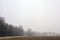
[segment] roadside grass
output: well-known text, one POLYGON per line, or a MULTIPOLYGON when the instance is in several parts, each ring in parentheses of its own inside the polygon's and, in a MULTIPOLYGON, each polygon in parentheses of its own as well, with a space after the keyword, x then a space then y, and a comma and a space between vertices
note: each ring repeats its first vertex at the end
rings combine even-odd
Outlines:
POLYGON ((23 36, 22 37, 20 36, 12 37, 14 36, 10 37, 1 37, 0 40, 60 40, 60 37, 56 36, 58 37, 48 37, 50 36, 44 37, 38 37, 40 36, 35 37, 29 36, 31 37, 25 36, 27 37, 23 36))

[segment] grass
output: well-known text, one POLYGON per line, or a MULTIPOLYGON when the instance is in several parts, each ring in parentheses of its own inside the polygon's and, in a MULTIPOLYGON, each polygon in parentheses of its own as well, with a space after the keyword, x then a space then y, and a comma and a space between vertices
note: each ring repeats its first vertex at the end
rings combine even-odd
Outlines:
POLYGON ((17 36, 15 37, 1 37, 0 40, 60 40, 60 37, 56 36, 57 37, 47 37, 49 36, 43 37, 27 37, 21 36, 23 37, 17 36))

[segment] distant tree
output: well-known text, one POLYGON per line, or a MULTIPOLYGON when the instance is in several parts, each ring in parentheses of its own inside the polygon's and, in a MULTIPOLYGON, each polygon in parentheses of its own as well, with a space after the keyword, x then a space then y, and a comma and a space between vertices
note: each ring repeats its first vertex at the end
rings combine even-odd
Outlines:
POLYGON ((9 32, 10 28, 9 30, 9 24, 6 23, 4 24, 5 28, 5 36, 9 36, 9 32))
POLYGON ((0 17, 0 36, 5 36, 5 28, 7 28, 3 25, 5 24, 4 17, 0 17))
POLYGON ((10 25, 9 26, 8 35, 11 36, 15 35, 13 34, 14 30, 14 26, 10 25))
POLYGON ((29 29, 27 31, 27 36, 32 36, 32 31, 33 30, 29 29))
POLYGON ((35 33, 37 32, 33 31, 32 31, 31 35, 33 36, 37 36, 36 35, 35 33))
POLYGON ((19 27, 20 33, 19 31, 21 37, 22 35, 23 37, 24 33, 23 26, 21 24, 19 27))

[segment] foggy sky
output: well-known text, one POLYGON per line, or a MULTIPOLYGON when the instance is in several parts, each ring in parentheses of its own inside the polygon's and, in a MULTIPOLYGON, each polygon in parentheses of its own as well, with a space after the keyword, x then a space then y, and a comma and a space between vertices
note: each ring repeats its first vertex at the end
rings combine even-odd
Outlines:
POLYGON ((23 25, 24 30, 26 30, 30 28, 34 31, 43 32, 53 32, 60 33, 59 30, 60 32, 60 0, 0 0, 0 15, 5 17, 5 21, 10 24, 18 26, 19 25, 23 25))

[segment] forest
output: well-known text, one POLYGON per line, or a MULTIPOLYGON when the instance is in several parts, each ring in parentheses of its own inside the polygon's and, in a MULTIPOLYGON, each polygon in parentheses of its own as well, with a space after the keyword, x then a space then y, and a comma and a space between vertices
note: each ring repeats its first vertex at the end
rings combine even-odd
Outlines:
POLYGON ((5 18, 4 17, 0 17, 0 37, 11 36, 35 36, 35 35, 40 33, 33 31, 30 29, 29 29, 26 31, 25 32, 22 25, 19 25, 19 27, 17 26, 15 26, 11 24, 9 24, 5 22, 5 18))
POLYGON ((33 31, 30 29, 29 29, 26 31, 24 30, 23 25, 15 26, 11 24, 9 24, 5 22, 5 18, 4 17, 0 17, 0 37, 11 36, 59 36, 60 34, 56 34, 55 32, 51 33, 53 32, 46 32, 48 33, 44 32, 42 33, 34 31, 33 31))

